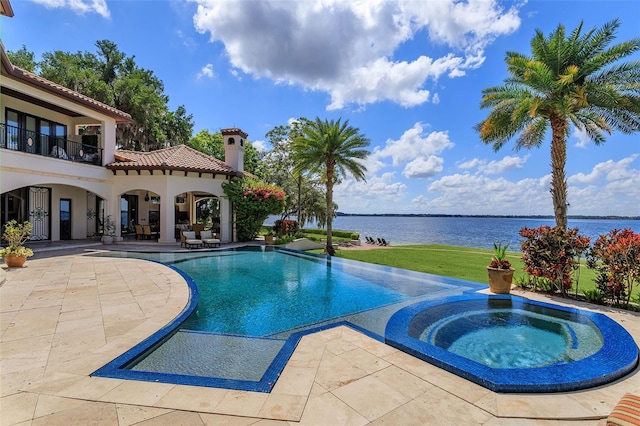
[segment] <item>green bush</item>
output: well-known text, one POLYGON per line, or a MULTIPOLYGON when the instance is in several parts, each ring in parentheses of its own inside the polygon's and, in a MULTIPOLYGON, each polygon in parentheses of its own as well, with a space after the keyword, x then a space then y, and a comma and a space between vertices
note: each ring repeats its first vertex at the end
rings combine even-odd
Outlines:
POLYGON ((589 289, 584 291, 583 293, 585 297, 589 302, 601 305, 605 303, 606 297, 606 296, 602 291, 597 288, 593 289, 589 289))
MULTIPOLYGON (((332 230, 332 236, 335 237, 350 239, 358 239, 360 235, 352 232, 354 231, 336 230, 332 230), (357 235, 358 238, 352 238, 353 235, 357 235)), ((326 237, 326 229, 304 228, 301 230, 306 234, 315 234, 322 235, 322 238, 326 237)))
POLYGON ((283 191, 279 187, 267 184, 253 179, 242 178, 226 182, 222 184, 225 194, 233 203, 233 207, 236 214, 236 228, 239 241, 250 241, 256 238, 262 227, 262 225, 269 215, 278 214, 283 211, 285 202, 285 196, 283 191))

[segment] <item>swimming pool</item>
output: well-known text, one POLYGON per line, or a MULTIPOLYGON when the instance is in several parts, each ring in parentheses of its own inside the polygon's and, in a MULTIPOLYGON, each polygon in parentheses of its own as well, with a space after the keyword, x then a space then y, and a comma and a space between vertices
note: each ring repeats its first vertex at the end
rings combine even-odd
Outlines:
POLYGON ((96 376, 125 378, 268 392, 274 384, 300 338, 305 334, 340 325, 348 325, 382 342, 387 320, 399 309, 411 303, 454 295, 484 287, 479 284, 404 270, 281 249, 255 247, 251 248, 192 253, 120 253, 119 256, 141 258, 160 262, 173 268, 184 277, 191 289, 191 300, 188 307, 171 323, 140 344, 95 372, 96 376))
POLYGON ((385 335, 386 343, 497 392, 552 392, 577 390, 609 383, 631 372, 638 365, 638 348, 629 333, 614 321, 601 314, 527 300, 519 297, 498 295, 492 296, 467 294, 436 301, 421 302, 401 309, 392 316, 387 325, 385 335))
MULTIPOLYGON (((250 248, 191 253, 120 253, 111 255, 140 258, 160 262, 174 269, 183 276, 192 293, 189 304, 176 319, 153 335, 92 374, 96 376, 215 387, 263 392, 270 391, 302 336, 339 325, 345 325, 493 390, 503 392, 548 392, 581 389, 609 382, 632 371, 637 363, 637 346, 629 334, 616 323, 603 315, 538 303, 511 296, 491 296, 471 294, 487 286, 476 283, 382 266, 276 248, 250 248), (554 341, 549 352, 525 360, 536 368, 512 364, 506 366, 481 364, 467 349, 477 347, 476 342, 488 340, 483 326, 472 330, 483 335, 472 337, 469 325, 477 320, 490 325, 514 314, 505 310, 516 307, 516 327, 545 323, 533 329, 538 339, 554 341), (583 345, 578 338, 595 330, 596 339, 583 345), (462 348, 462 355, 451 345, 455 340, 462 348)), ((520 363, 527 358, 520 352, 511 357, 520 363)), ((494 340, 501 330, 494 330, 494 340)), ((487 355, 482 348, 479 357, 487 355)))

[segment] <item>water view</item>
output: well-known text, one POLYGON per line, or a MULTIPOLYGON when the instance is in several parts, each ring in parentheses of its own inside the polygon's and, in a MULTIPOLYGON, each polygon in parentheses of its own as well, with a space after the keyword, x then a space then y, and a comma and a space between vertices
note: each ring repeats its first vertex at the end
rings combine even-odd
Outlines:
MULTIPOLYGON (((521 239, 518 232, 522 227, 555 226, 555 221, 551 218, 515 218, 437 217, 361 216, 338 216, 333 223, 333 229, 348 230, 360 233, 362 242, 365 236, 384 238, 393 245, 426 244, 441 244, 483 248, 491 248, 494 242, 510 243, 510 250, 519 250, 521 239)), ((622 229, 628 228, 640 233, 640 220, 578 219, 569 219, 568 224, 569 229, 577 227, 582 235, 590 237, 592 241, 600 235, 617 228, 622 229)), ((264 224, 271 225, 278 218, 271 218, 264 224)))

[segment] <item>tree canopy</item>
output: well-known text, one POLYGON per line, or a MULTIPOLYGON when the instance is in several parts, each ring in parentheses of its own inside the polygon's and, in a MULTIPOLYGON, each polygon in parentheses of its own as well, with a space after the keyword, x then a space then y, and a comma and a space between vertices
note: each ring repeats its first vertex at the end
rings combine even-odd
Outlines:
MULTIPOLYGON (((188 141, 187 145, 199 151, 223 161, 225 160, 224 140, 221 132, 211 133, 209 130, 205 129, 199 132, 188 141)), ((265 171, 261 161, 262 155, 253 145, 250 141, 246 141, 244 155, 244 170, 262 179, 265 171)))
POLYGON ((302 134, 302 127, 311 123, 307 118, 301 117, 285 125, 276 126, 265 135, 273 148, 265 154, 262 160, 264 167, 264 179, 283 188, 288 195, 281 219, 286 219, 295 215, 300 227, 304 226, 307 222, 315 221, 323 227, 326 223, 326 214, 325 195, 320 177, 310 173, 296 173, 292 153, 292 144, 294 139, 302 134))
POLYGON ((323 179, 326 189, 326 206, 327 234, 326 253, 330 255, 335 254, 332 245, 332 222, 334 214, 333 191, 334 184, 349 173, 357 180, 365 180, 366 167, 359 160, 365 159, 370 153, 365 149, 369 144, 369 140, 363 135, 359 133, 359 129, 349 126, 349 120, 341 124, 341 119, 335 120, 323 120, 316 118, 314 122, 309 122, 302 126, 300 134, 293 141, 292 147, 295 175, 306 171, 318 175, 323 179))
POLYGON ((164 93, 164 83, 151 71, 137 66, 134 56, 128 56, 117 48, 116 44, 107 40, 96 41, 97 53, 81 52, 72 53, 60 51, 45 52, 40 62, 35 61, 35 55, 24 46, 18 52, 7 52, 11 61, 17 66, 38 74, 42 77, 130 114, 135 122, 131 124, 119 124, 116 135, 119 146, 124 149, 149 151, 170 146, 187 143, 193 132, 193 116, 187 113, 185 106, 179 106, 175 111, 171 111, 168 106, 169 97, 164 93))
POLYGON ((531 56, 508 51, 505 60, 509 74, 503 85, 488 88, 483 91, 481 108, 491 108, 489 116, 475 127, 484 143, 491 144, 496 151, 518 134, 515 144, 516 149, 538 147, 544 142, 547 132, 551 127, 551 188, 556 226, 566 230, 567 222, 567 184, 565 174, 566 154, 566 141, 572 126, 586 134, 597 146, 605 141, 605 135, 617 130, 626 134, 631 134, 640 130, 640 61, 617 62, 640 49, 640 38, 611 45, 620 24, 617 19, 597 29, 592 29, 583 34, 582 22, 569 35, 562 24, 547 37, 539 29, 531 41, 531 56))

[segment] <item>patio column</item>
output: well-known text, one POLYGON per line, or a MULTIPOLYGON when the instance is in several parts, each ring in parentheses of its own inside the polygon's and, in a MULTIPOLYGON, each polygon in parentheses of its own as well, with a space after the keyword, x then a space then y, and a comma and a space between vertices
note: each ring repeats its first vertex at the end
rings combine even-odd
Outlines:
POLYGON ((161 199, 160 210, 160 236, 158 242, 160 244, 172 244, 176 242, 175 235, 175 198, 168 196, 166 191, 160 195, 161 199))
POLYGON ((228 198, 224 197, 220 197, 220 238, 221 242, 226 243, 233 242, 231 208, 231 204, 228 198))

